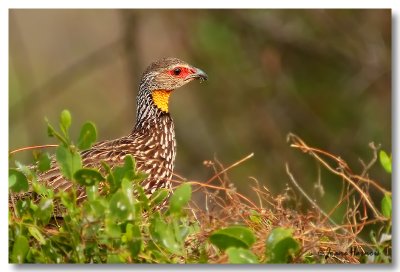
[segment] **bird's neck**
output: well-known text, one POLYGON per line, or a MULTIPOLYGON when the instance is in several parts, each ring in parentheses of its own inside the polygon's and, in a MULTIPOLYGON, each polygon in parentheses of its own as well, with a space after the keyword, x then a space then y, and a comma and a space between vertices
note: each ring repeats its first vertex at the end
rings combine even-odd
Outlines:
POLYGON ((154 90, 151 95, 153 102, 157 107, 159 109, 164 112, 168 113, 169 100, 171 93, 172 95, 172 90, 154 90))
POLYGON ((145 88, 141 88, 138 95, 137 100, 137 118, 134 130, 139 130, 149 126, 153 123, 158 121, 162 118, 170 119, 171 118, 168 111, 169 99, 172 92, 171 90, 161 90, 149 91, 145 88))

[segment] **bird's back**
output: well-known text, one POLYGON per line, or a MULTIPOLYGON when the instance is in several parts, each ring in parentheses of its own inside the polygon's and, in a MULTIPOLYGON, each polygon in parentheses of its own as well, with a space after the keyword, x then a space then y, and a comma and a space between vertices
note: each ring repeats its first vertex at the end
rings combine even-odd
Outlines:
MULTIPOLYGON (((171 188, 171 180, 176 153, 176 146, 174 129, 174 125, 171 116, 167 113, 157 119, 149 120, 130 134, 126 136, 113 140, 99 142, 90 148, 81 153, 83 167, 88 168, 93 168, 104 171, 101 166, 102 162, 107 163, 111 168, 115 166, 123 164, 125 156, 129 154, 135 158, 137 169, 149 175, 142 183, 145 192, 150 195, 158 188, 171 188)), ((65 178, 61 173, 56 161, 53 161, 50 169, 38 176, 39 181, 55 191, 68 190, 72 187, 73 183, 65 178)), ((82 199, 86 197, 86 193, 83 187, 78 189, 78 198, 82 199)))

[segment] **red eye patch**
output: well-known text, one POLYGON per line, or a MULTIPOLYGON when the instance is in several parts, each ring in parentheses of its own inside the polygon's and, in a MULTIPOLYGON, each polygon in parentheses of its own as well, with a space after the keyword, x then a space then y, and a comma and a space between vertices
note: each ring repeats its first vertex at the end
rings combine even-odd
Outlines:
POLYGON ((173 69, 168 71, 169 74, 175 77, 181 78, 185 78, 186 77, 190 74, 196 73, 195 72, 195 70, 190 68, 184 67, 176 67, 173 69))

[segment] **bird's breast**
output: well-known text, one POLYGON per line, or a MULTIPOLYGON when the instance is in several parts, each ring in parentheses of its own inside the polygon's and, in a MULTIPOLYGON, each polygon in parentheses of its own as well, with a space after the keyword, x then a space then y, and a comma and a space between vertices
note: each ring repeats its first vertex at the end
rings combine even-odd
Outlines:
POLYGON ((171 177, 174 166, 176 154, 176 144, 174 126, 172 119, 169 115, 165 115, 156 120, 155 120, 147 125, 144 129, 140 138, 140 141, 137 146, 141 149, 137 153, 138 169, 152 175, 162 176, 167 178, 171 177))

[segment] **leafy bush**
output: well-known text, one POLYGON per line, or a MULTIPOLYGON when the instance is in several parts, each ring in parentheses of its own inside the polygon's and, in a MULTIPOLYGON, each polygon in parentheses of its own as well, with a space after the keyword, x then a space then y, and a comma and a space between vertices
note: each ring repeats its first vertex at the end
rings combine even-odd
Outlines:
MULTIPOLYGON (((147 176, 136 170, 134 157, 127 155, 123 165, 111 169, 107 164, 102 164, 107 173, 103 174, 96 169, 84 168, 79 151, 90 147, 96 140, 96 127, 90 122, 83 125, 76 146, 68 133, 71 125, 71 114, 66 110, 61 113, 59 132, 48 122, 48 135, 57 138, 59 142, 56 152, 55 159, 64 177, 72 181, 74 185, 69 191, 56 192, 43 186, 38 180, 38 173, 49 169, 51 162, 49 155, 43 153, 36 156, 37 161, 35 169, 16 162, 18 167, 9 170, 9 188, 12 193, 9 220, 9 240, 10 262, 19 263, 193 263, 207 261, 202 252, 186 246, 185 242, 189 236, 199 233, 200 229, 199 223, 189 218, 186 207, 191 198, 192 191, 190 183, 183 183, 177 188, 164 208, 159 208, 167 198, 169 192, 165 189, 159 189, 149 199, 140 184, 147 176), (87 198, 78 202, 76 195, 79 186, 85 186, 87 198), (54 208, 63 210, 62 218, 54 216, 54 208), (26 193, 30 187, 32 192, 27 196, 18 198, 18 193, 26 193)), ((259 258, 249 249, 256 239, 251 229, 241 226, 233 226, 215 231, 199 248, 215 245, 221 252, 226 251, 231 263, 259 263, 259 258)))
MULTIPOLYGON (((9 261, 13 263, 231 263, 238 264, 283 263, 369 262, 361 257, 351 253, 341 258, 334 256, 333 250, 349 249, 354 253, 352 241, 357 241, 357 250, 361 250, 366 243, 355 234, 350 240, 349 232, 342 232, 348 227, 347 223, 335 226, 336 231, 325 221, 325 217, 316 212, 305 215, 283 205, 284 195, 273 196, 258 186, 252 187, 259 197, 259 206, 246 197, 237 192, 229 181, 221 179, 221 186, 207 184, 229 168, 222 169, 207 182, 203 183, 182 181, 168 200, 169 191, 160 188, 148 198, 140 184, 147 176, 137 171, 134 158, 127 154, 123 164, 112 168, 106 164, 102 164, 103 171, 83 167, 80 151, 90 148, 97 138, 96 126, 89 122, 84 124, 76 141, 71 140, 69 129, 71 125, 71 114, 66 110, 61 113, 59 131, 48 123, 48 134, 59 141, 55 156, 51 157, 46 153, 34 153, 35 167, 27 166, 15 161, 17 167, 9 169, 9 261), (74 185, 67 191, 54 191, 44 186, 38 179, 38 174, 49 169, 52 163, 57 163, 63 176, 72 181, 74 185), (191 201, 193 184, 204 191, 207 198, 220 208, 213 212, 199 208, 191 201), (87 197, 78 201, 77 190, 85 188, 87 197), (262 202, 268 203, 269 208, 263 208, 262 202)), ((379 226, 379 234, 371 233, 372 245, 366 245, 379 254, 371 262, 386 263, 391 262, 391 215, 392 211, 391 192, 381 189, 385 194, 381 202, 380 216, 375 222, 387 227, 383 232, 379 226)), ((391 158, 382 151, 379 156, 382 166, 386 171, 391 172, 391 158)), ((301 148, 309 148, 301 142, 301 148)))

